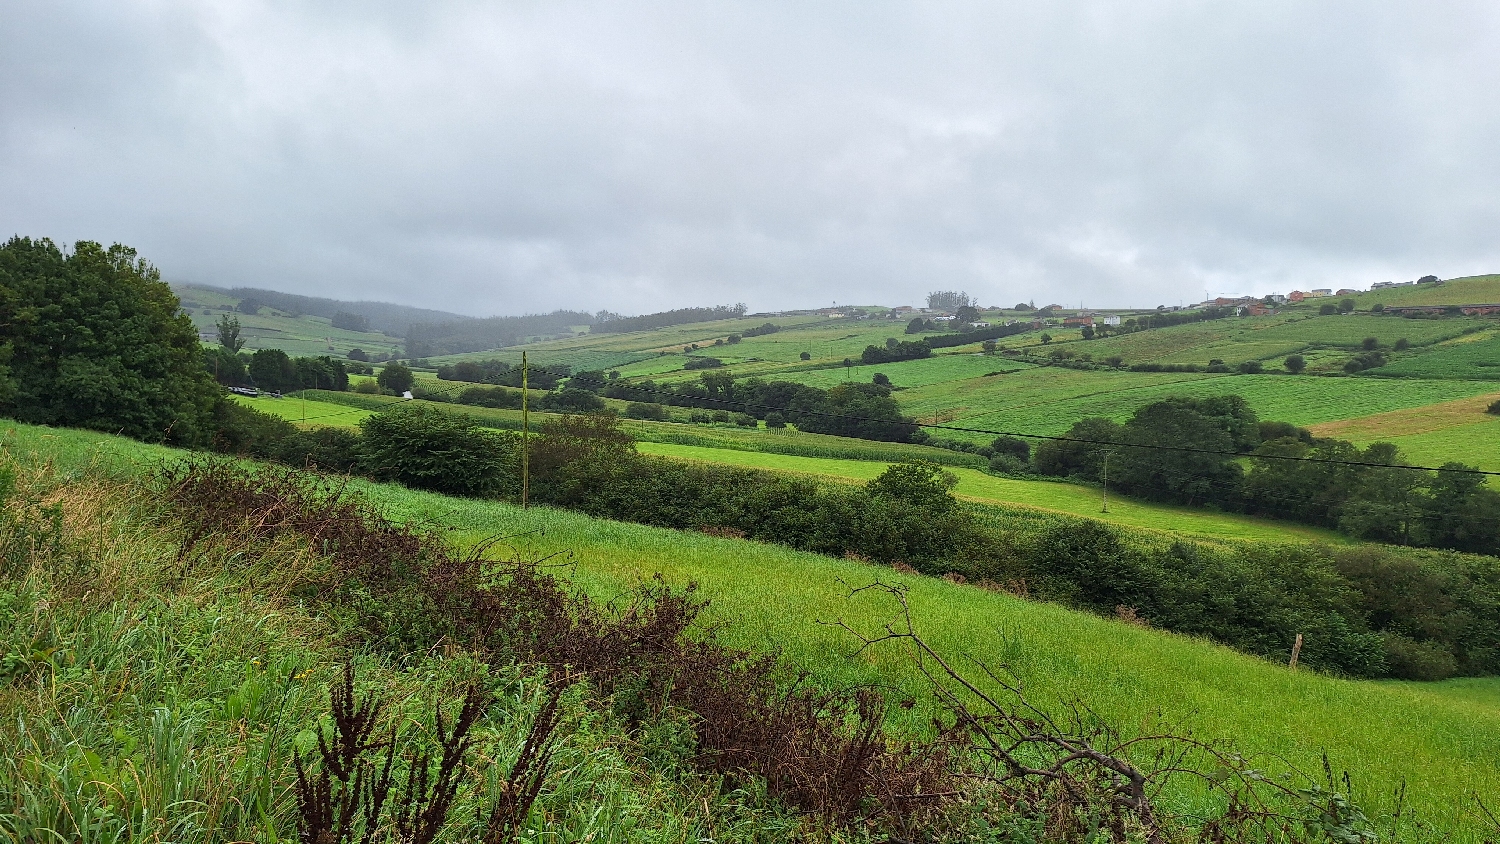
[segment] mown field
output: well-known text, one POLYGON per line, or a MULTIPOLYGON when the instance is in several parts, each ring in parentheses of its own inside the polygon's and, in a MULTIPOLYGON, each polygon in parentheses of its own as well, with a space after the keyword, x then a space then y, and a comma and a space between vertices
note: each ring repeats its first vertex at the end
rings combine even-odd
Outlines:
MULTIPOLYGON (((1184 507, 1154 504, 1115 496, 1110 498, 1107 513, 1102 513, 1102 489, 1057 481, 1015 479, 995 476, 975 469, 956 467, 950 469, 958 479, 955 495, 978 503, 1096 519, 1122 526, 1211 539, 1279 542, 1308 541, 1344 544, 1350 541, 1334 532, 1292 524, 1184 507)), ((637 446, 642 453, 849 481, 869 481, 889 467, 887 462, 810 457, 743 451, 671 443, 641 442, 637 446)))
MULTIPOLYGON (((849 598, 849 588, 879 579, 906 587, 918 630, 941 652, 1009 666, 1026 684, 1031 699, 1052 710, 1078 699, 1127 732, 1160 729, 1191 730, 1199 738, 1229 738, 1275 773, 1285 761, 1312 774, 1320 771, 1324 752, 1335 772, 1349 770, 1357 802, 1373 812, 1392 813, 1395 793, 1405 784, 1404 839, 1417 840, 1416 824, 1425 823, 1463 843, 1482 840, 1472 798, 1500 793, 1500 712, 1494 680, 1466 680, 1435 684, 1356 682, 1297 672, 1206 643, 933 579, 753 543, 609 522, 547 509, 520 510, 502 503, 456 499, 356 481, 355 486, 395 518, 451 529, 455 541, 466 542, 499 533, 518 537, 526 554, 572 553, 572 578, 596 594, 611 594, 659 574, 674 583, 697 582, 712 601, 709 612, 736 644, 779 652, 822 684, 880 683, 925 699, 923 683, 906 658, 893 649, 877 649, 852 659, 853 639, 827 622, 839 619, 872 632, 889 619, 894 607, 872 596, 849 598)), ((178 453, 100 434, 16 425, 2 429, 4 448, 26 460, 50 460, 61 472, 133 472, 178 453)), ((1172 808, 1187 809, 1197 800, 1193 789, 1185 787, 1165 796, 1172 808)), ((928 713, 919 705, 903 716, 905 729, 920 730, 928 713)))

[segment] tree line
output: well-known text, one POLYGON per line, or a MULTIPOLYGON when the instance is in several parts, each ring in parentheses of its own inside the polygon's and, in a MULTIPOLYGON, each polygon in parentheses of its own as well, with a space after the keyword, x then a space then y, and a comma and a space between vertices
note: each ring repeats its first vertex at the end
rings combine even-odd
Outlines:
POLYGON ((1347 441, 1317 437, 1289 423, 1260 420, 1241 396, 1230 395, 1207 398, 1173 397, 1141 407, 1123 424, 1104 418, 1084 418, 1073 425, 1063 439, 1041 442, 1030 461, 1036 473, 1107 483, 1110 488, 1143 499, 1254 514, 1338 530, 1359 539, 1487 554, 1500 553, 1500 493, 1490 488, 1474 467, 1451 461, 1433 471, 1409 468, 1393 444, 1377 443, 1361 448, 1347 441))
POLYGON ((617 333, 742 317, 748 308, 743 304, 704 307, 684 308, 632 317, 627 317, 601 311, 591 326, 591 333, 617 333))

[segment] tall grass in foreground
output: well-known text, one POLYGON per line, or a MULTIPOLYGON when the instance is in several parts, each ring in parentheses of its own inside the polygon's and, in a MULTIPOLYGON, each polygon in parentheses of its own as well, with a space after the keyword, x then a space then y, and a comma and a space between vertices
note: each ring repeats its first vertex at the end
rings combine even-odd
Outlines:
MULTIPOLYGON (((501 784, 495 776, 520 751, 541 698, 545 674, 523 666, 484 666, 459 654, 421 653, 397 660, 346 649, 351 640, 335 618, 312 614, 296 588, 316 578, 321 560, 294 542, 258 546, 232 536, 207 537, 184 555, 181 535, 160 522, 161 505, 137 488, 78 478, 64 487, 43 471, 25 470, 0 453, 0 745, 0 840, 19 842, 296 842, 300 833, 294 756, 315 757, 319 731, 327 727, 328 688, 344 659, 355 658, 363 688, 379 690, 393 704, 382 714, 381 729, 402 725, 398 769, 434 743, 434 709, 462 684, 481 684, 490 703, 473 731, 476 756, 450 813, 457 822, 437 840, 473 840, 501 784)), ((655 746, 670 747, 671 734, 626 736, 615 721, 573 694, 562 703, 560 731, 544 789, 525 820, 522 840, 691 842, 774 840, 794 822, 753 806, 765 801, 752 792, 632 761, 655 746)))

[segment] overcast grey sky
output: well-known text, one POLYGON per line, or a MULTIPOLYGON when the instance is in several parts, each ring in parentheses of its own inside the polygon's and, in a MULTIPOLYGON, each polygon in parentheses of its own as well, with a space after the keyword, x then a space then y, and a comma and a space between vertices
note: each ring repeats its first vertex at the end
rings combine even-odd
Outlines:
POLYGON ((755 311, 846 303, 917 304, 929 289, 965 289, 987 304, 1032 299, 1105 306, 1169 304, 1217 293, 1367 285, 1375 281, 1500 272, 1500 3, 1484 2, 797 2, 237 2, 0 0, 0 233, 130 243, 174 280, 387 300, 483 315, 569 308, 638 312, 743 300, 755 311))

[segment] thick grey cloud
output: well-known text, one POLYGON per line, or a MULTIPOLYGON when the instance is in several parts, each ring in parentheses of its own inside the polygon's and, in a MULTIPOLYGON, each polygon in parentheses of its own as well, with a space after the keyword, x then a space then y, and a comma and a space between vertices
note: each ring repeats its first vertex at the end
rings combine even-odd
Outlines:
POLYGON ((632 312, 736 300, 761 310, 842 302, 914 303, 931 288, 963 288, 994 304, 1032 298, 1103 305, 1154 305, 1220 292, 1263 291, 1500 270, 1500 7, 1492 3, 910 3, 220 2, 11 0, 0 7, 0 233, 129 242, 175 279, 397 301, 484 315, 572 307, 632 312))

